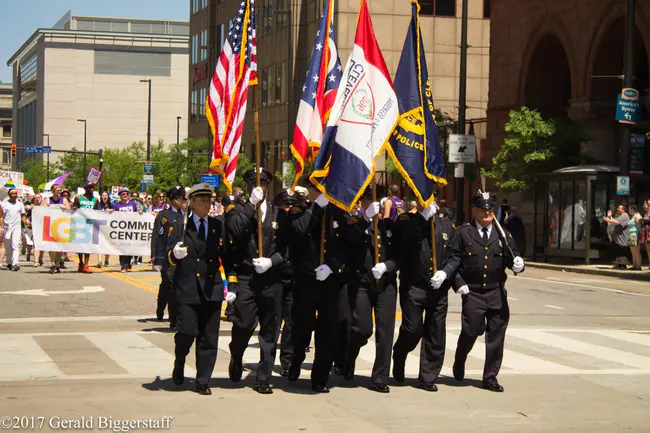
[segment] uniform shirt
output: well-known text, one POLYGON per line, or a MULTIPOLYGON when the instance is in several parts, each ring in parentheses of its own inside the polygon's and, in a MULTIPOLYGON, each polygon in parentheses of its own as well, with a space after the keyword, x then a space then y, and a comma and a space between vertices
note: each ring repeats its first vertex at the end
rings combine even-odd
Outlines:
POLYGON ((130 201, 126 203, 122 202, 121 201, 114 204, 114 210, 122 212, 138 212, 138 209, 136 203, 132 200, 130 200, 130 201))
MULTIPOLYGON (((483 226, 482 226, 477 222, 475 222, 475 225, 481 236, 483 236, 483 226)), ((488 238, 490 237, 492 229, 492 224, 491 224, 487 226, 487 234, 488 238)))
POLYGON ((1 204, 4 214, 4 230, 7 231, 13 228, 20 227, 21 219, 21 215, 25 215, 25 209, 23 203, 17 200, 15 203, 12 203, 8 200, 4 200, 1 204))

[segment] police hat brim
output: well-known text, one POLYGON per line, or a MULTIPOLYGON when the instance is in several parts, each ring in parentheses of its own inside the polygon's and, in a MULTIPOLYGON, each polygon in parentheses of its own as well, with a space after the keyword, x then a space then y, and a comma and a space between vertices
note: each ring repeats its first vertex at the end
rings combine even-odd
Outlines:
POLYGON ((489 210, 494 208, 496 201, 496 197, 492 196, 486 199, 479 195, 473 197, 470 202, 472 207, 475 208, 485 210, 489 210))
MULTIPOLYGON (((257 181, 256 170, 255 168, 251 168, 244 173, 243 178, 246 184, 253 186, 257 185, 257 181)), ((263 168, 260 173, 260 185, 267 185, 273 180, 273 176, 271 172, 263 168)))
POLYGON ((297 193, 290 195, 285 189, 278 194, 274 197, 273 201, 273 205, 278 206, 278 205, 287 204, 294 205, 298 203, 298 197, 297 193))

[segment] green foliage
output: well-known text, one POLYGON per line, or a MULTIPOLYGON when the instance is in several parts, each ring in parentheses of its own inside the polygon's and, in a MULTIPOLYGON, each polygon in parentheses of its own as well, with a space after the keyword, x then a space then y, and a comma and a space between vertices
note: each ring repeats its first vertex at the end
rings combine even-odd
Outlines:
POLYGON ((483 174, 496 182, 497 187, 506 192, 523 191, 531 187, 535 176, 540 173, 551 171, 558 168, 590 162, 586 156, 581 154, 581 143, 588 139, 586 132, 577 124, 567 119, 557 120, 544 120, 540 113, 523 106, 520 111, 512 110, 509 115, 510 119, 504 128, 508 134, 499 152, 492 160, 492 168, 482 168, 483 174))
MULTIPOLYGON (((286 175, 283 176, 282 171, 275 171, 275 178, 279 180, 282 184, 286 181, 287 184, 292 185, 295 179, 295 159, 290 159, 289 169, 286 175)), ((298 185, 305 186, 308 182, 309 177, 313 170, 313 163, 308 160, 305 165, 303 172, 299 180, 298 185)))
MULTIPOLYGON (((24 179, 28 180, 30 186, 34 188, 35 192, 38 192, 38 186, 43 183, 47 182, 47 171, 46 166, 39 158, 38 158, 24 162, 21 170, 24 174, 24 179)), ((53 173, 51 169, 50 173, 51 177, 53 173)), ((59 176, 57 174, 52 177, 59 176)))
MULTIPOLYGON (((246 185, 243 179, 243 175, 246 171, 255 166, 255 163, 250 160, 245 154, 241 153, 239 156, 235 178, 233 182, 233 187, 237 187, 241 188, 246 192, 246 185)), ((225 192, 225 187, 223 189, 225 192)))

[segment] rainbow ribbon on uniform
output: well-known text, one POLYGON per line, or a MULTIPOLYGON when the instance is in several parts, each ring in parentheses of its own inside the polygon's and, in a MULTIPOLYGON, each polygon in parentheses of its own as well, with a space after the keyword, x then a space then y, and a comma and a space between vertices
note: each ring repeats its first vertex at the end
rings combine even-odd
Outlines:
POLYGON ((223 290, 224 298, 227 296, 228 292, 228 283, 225 272, 225 269, 222 262, 221 257, 219 257, 219 270, 223 283, 224 288, 223 290))

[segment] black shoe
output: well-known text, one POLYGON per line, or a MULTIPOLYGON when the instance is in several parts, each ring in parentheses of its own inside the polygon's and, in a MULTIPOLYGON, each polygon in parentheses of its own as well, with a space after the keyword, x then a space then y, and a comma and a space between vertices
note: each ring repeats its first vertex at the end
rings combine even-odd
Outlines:
POLYGON ((170 330, 173 332, 177 332, 177 330, 176 323, 172 324, 170 324, 170 330))
POLYGON ((280 372, 280 376, 283 377, 288 377, 289 375, 289 368, 285 367, 282 367, 280 372))
POLYGON ((158 321, 163 321, 164 315, 164 307, 162 310, 159 306, 156 311, 156 317, 158 321))
POLYGON ((208 384, 202 384, 196 383, 196 392, 201 395, 212 395, 212 393, 210 388, 208 384))
POLYGON ((255 381, 253 388, 256 391, 261 394, 272 394, 273 392, 272 387, 271 389, 270 385, 268 381, 257 380, 259 381, 255 381))
POLYGON ((399 383, 404 383, 405 381, 405 358, 404 360, 398 359, 394 357, 393 360, 393 368, 392 370, 394 380, 399 383))
POLYGON ((355 363, 347 364, 347 362, 343 369, 343 375, 344 379, 349 381, 354 379, 355 367, 355 363))
POLYGON ((329 393, 330 391, 330 389, 324 384, 312 384, 312 390, 317 393, 329 393))
POLYGON ((300 377, 301 369, 300 371, 300 366, 294 363, 292 363, 289 368, 288 375, 288 377, 287 375, 289 381, 292 382, 296 381, 300 377))
POLYGON ((7 270, 12 271, 14 270, 14 266, 12 265, 7 265, 7 270))
POLYGON ((483 381, 483 389, 485 389, 494 392, 503 392, 504 388, 500 385, 496 379, 495 379, 487 381, 483 381))
POLYGON ((184 368, 182 367, 174 367, 172 374, 172 379, 175 385, 179 386, 183 384, 184 382, 184 368))
POLYGON ((458 381, 462 381, 464 379, 465 375, 465 370, 464 365, 462 365, 456 362, 454 362, 453 367, 452 369, 454 378, 458 381))
POLYGON ((20 270, 20 266, 19 265, 15 265, 12 270, 14 271, 18 271, 20 270))
POLYGON ((343 377, 344 373, 343 367, 335 365, 334 365, 332 369, 332 373, 343 377))
POLYGON ((241 361, 237 361, 236 362, 234 358, 231 358, 229 366, 229 371, 228 369, 230 379, 235 383, 239 382, 241 380, 243 371, 243 366, 241 361))
POLYGON ((383 383, 380 383, 372 382, 369 389, 380 393, 388 393, 391 391, 390 390, 389 386, 383 383))
POLYGON ((438 391, 438 387, 433 383, 424 382, 420 382, 420 388, 426 391, 431 392, 436 392, 438 391))

